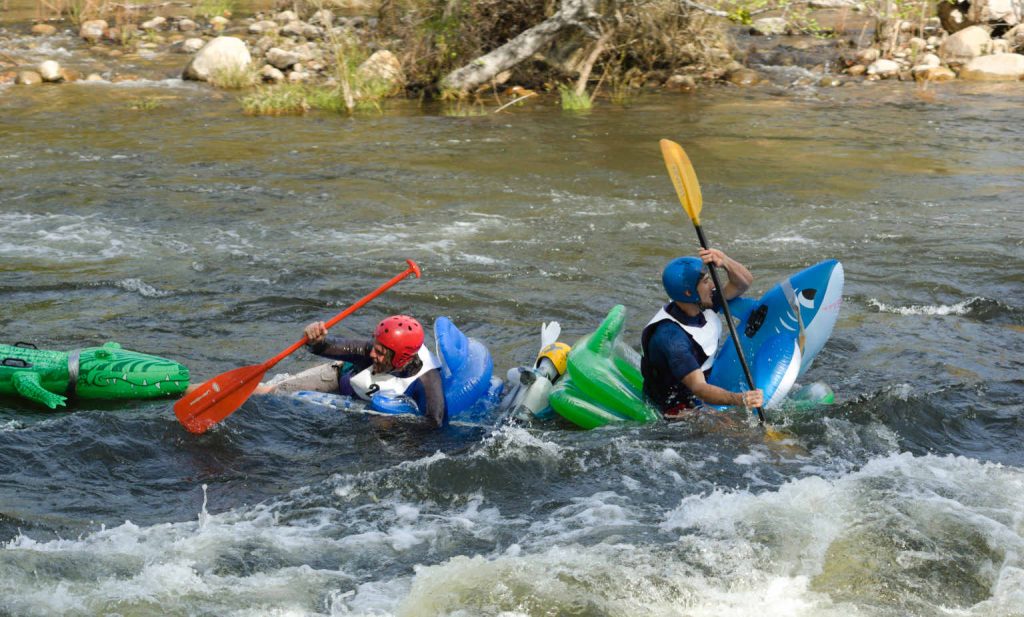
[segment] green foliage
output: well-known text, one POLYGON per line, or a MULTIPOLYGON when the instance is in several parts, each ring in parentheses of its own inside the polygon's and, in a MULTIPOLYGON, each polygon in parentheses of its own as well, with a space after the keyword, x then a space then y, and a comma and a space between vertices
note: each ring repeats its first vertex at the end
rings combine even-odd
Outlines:
POLYGON ((256 74, 250 65, 236 65, 222 68, 212 71, 207 82, 216 87, 224 89, 243 89, 251 87, 257 82, 256 74))
POLYGON ((382 101, 389 96, 395 95, 401 90, 400 86, 359 69, 370 54, 366 46, 352 34, 340 35, 332 32, 328 37, 329 51, 335 71, 336 87, 319 89, 311 94, 310 103, 312 107, 331 111, 353 113, 359 111, 382 111, 382 101))
POLYGON ((163 106, 161 101, 156 97, 142 97, 129 101, 128 106, 129 109, 137 111, 152 111, 163 106))
POLYGON ((241 102, 244 112, 249 115, 300 115, 305 113, 310 106, 307 101, 306 90, 304 86, 296 84, 283 84, 259 88, 242 98, 241 102))
POLYGON ((576 112, 585 111, 589 111, 592 107, 593 99, 587 92, 577 93, 573 87, 565 85, 559 85, 559 89, 561 104, 561 108, 565 111, 572 111, 576 112))
POLYGON ((208 18, 216 16, 230 16, 234 11, 236 4, 236 0, 199 0, 194 7, 194 15, 208 18))
POLYGON ((748 8, 744 7, 735 7, 727 12, 727 18, 734 22, 744 25, 750 26, 753 22, 753 16, 748 8))

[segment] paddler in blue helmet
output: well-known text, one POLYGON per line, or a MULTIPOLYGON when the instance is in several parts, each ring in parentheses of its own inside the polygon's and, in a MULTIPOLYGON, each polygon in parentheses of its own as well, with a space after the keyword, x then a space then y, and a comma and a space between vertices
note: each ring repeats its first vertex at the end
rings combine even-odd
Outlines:
POLYGON ((658 311, 643 330, 641 337, 643 356, 641 362, 645 396, 660 409, 666 418, 676 417, 699 406, 698 400, 708 404, 756 407, 763 405, 763 393, 760 389, 738 392, 732 392, 707 383, 706 379, 716 358, 723 326, 715 311, 723 302, 738 297, 748 289, 754 278, 747 268, 718 249, 702 249, 697 257, 679 257, 668 263, 663 270, 662 279, 664 288, 671 301, 658 311), (720 293, 715 289, 706 265, 711 263, 728 274, 728 282, 720 293))

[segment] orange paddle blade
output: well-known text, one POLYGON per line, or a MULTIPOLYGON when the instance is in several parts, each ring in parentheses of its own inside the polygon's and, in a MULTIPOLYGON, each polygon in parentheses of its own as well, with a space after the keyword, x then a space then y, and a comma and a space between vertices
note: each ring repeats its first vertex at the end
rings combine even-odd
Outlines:
POLYGON ((198 434, 205 433, 208 429, 228 416, 244 403, 259 384, 262 377, 269 368, 266 364, 241 367, 219 375, 207 381, 174 404, 174 412, 179 421, 188 431, 198 434))
POLYGON ((677 143, 667 139, 661 139, 659 143, 667 169, 683 208, 696 226, 700 224, 699 216, 702 208, 702 195, 695 171, 688 157, 682 147, 677 143))

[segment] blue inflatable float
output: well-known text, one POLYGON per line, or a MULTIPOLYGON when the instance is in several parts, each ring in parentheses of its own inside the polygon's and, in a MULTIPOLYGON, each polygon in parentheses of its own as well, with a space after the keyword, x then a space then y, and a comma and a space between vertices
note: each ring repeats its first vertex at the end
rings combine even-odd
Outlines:
MULTIPOLYGON (((810 267, 782 280, 757 300, 740 297, 730 301, 730 308, 737 325, 737 333, 757 386, 764 390, 765 407, 771 409, 780 404, 790 391, 796 380, 805 373, 830 336, 839 314, 844 283, 844 269, 838 260, 828 260, 810 267)), ((734 344, 729 336, 722 345, 707 382, 732 391, 748 389, 734 344)))

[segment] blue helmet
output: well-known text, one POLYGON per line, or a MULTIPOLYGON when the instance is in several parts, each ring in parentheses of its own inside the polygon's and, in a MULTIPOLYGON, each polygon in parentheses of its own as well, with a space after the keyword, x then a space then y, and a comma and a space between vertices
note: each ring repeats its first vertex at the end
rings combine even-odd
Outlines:
POLYGON ((663 271, 662 280, 665 291, 672 300, 687 303, 700 303, 697 287, 704 273, 704 264, 702 260, 696 257, 680 257, 668 262, 663 271))

